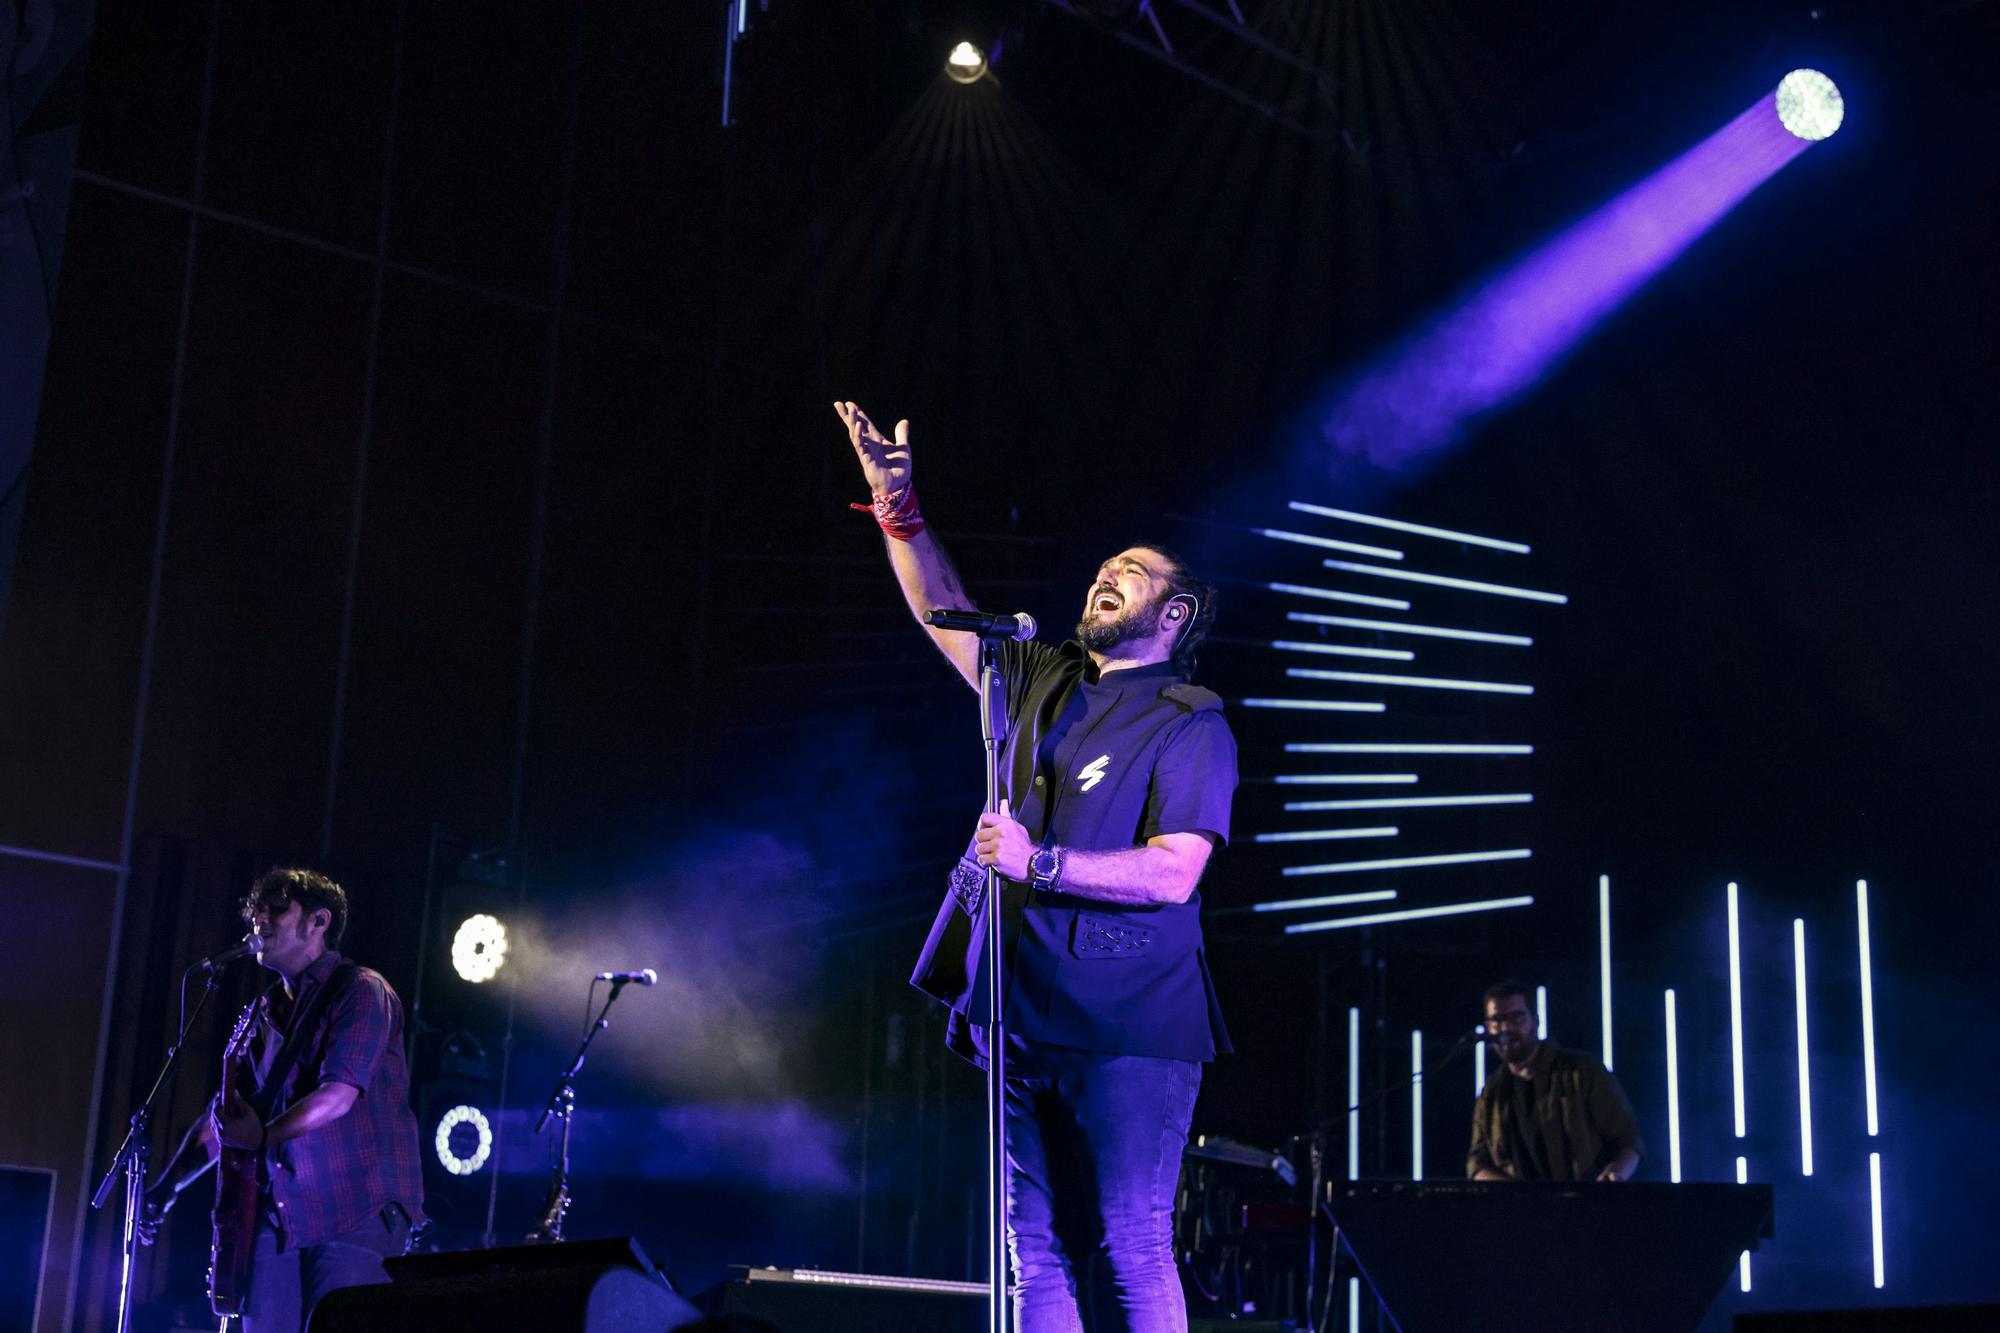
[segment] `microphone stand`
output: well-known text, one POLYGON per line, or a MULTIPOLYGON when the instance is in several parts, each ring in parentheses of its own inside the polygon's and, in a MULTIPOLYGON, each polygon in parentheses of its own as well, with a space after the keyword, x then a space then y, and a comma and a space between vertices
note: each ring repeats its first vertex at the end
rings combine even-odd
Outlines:
POLYGON ((608 1027, 608 1013, 628 982, 626 978, 613 978, 606 1000, 587 1030, 573 1059, 557 1079, 535 1127, 535 1134, 541 1134, 553 1115, 561 1120, 560 1133, 551 1146, 551 1182, 535 1227, 525 1239, 530 1244, 562 1242, 566 1214, 572 1200, 569 1188, 571 1131, 576 1099, 574 1081, 585 1062, 588 1050, 597 1034, 608 1027))
POLYGON ((1346 1109, 1338 1119, 1328 1119, 1315 1126, 1310 1141, 1312 1173, 1312 1221, 1309 1225, 1305 1305, 1307 1333, 1313 1333, 1315 1323, 1313 1306, 1316 1282, 1317 1221, 1323 1211, 1334 1227, 1333 1243, 1329 1251, 1328 1296, 1330 1301, 1343 1230, 1326 1200, 1327 1184, 1324 1172, 1322 1144, 1327 1130, 1347 1117, 1369 1108, 1389 1096, 1441 1072, 1481 1035, 1475 1032, 1460 1034, 1451 1047, 1427 1069, 1412 1074, 1408 1079, 1383 1086, 1346 1109))
POLYGON ((138 1225, 143 1208, 145 1179, 150 1161, 150 1118, 156 1103, 170 1083, 191 1028, 218 987, 218 969, 208 969, 202 992, 192 1010, 187 1013, 150 1089, 130 1118, 128 1131, 90 1202, 91 1209, 100 1211, 106 1206, 121 1171, 124 1176, 124 1214, 121 1235, 121 1269, 116 1333, 129 1333, 132 1317, 132 1298, 136 1272, 138 1225))
MULTIPOLYGON (((984 901, 986 912, 982 965, 987 992, 987 1243, 989 1270, 989 1333, 1007 1333, 1008 1311, 1006 1298, 1007 1264, 1004 1210, 1007 1162, 1005 1140, 1005 1037, 1002 951, 1004 947, 1002 889, 998 866, 986 867, 984 901)), ((985 812, 998 814, 1000 803, 1000 759, 1007 735, 1004 682, 999 662, 998 640, 981 635, 979 651, 979 692, 985 767, 985 812)))

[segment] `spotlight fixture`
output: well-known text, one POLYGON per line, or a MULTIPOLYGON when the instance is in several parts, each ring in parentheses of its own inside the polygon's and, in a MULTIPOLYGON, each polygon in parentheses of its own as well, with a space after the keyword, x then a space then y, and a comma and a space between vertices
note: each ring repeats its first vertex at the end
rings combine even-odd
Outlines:
POLYGON ((1829 77, 1816 70, 1801 68, 1786 75, 1776 88, 1775 108, 1782 125, 1796 137, 1810 142, 1829 138, 1840 126, 1844 117, 1844 101, 1837 87, 1829 77))
POLYGON ((504 923, 490 914, 480 913, 467 917, 458 928, 452 944, 452 960, 454 968, 460 977, 468 982, 479 984, 491 980, 502 968, 508 953, 508 934, 504 923))
POLYGON ((434 1136, 434 1148, 440 1162, 452 1175, 465 1176, 476 1173, 489 1159, 493 1142, 492 1127, 486 1115, 476 1107, 460 1103, 441 1115, 434 1136))
POLYGON ((976 82, 986 74, 988 67, 986 56, 978 47, 967 41, 960 41, 949 54, 945 66, 947 75, 957 83, 968 84, 976 82))

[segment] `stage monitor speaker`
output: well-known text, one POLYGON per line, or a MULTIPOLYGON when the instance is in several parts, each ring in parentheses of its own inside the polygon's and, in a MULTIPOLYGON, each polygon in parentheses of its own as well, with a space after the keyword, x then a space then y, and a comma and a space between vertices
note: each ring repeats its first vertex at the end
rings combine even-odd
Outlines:
POLYGON ((1987 1333, 2000 1327, 2000 1305, 1987 1304, 1944 1307, 1855 1309, 1790 1312, 1743 1313, 1735 1316, 1732 1322, 1733 1333, 1987 1333))
POLYGON ((35 1327, 39 1312, 46 1261, 55 1179, 54 1171, 43 1168, 0 1166, 0 1333, 27 1333, 35 1327))
POLYGON ((701 1294, 701 1305, 713 1316, 758 1319, 784 1333, 983 1333, 987 1328, 988 1289, 985 1284, 814 1270, 732 1267, 730 1280, 701 1294))
POLYGON ((677 1294, 630 1237, 539 1246, 523 1246, 411 1256, 387 1260, 390 1284, 345 1288, 329 1293, 312 1312, 307 1333, 431 1333, 444 1329, 531 1329, 541 1333, 665 1333, 698 1323, 700 1311, 677 1294))

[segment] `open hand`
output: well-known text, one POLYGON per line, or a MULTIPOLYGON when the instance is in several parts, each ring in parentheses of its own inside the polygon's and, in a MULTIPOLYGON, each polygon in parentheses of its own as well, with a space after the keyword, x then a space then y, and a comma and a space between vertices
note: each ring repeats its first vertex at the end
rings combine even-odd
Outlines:
POLYGON ((1029 877, 1029 859, 1035 847, 1024 826, 1011 817, 1007 800, 1002 798, 999 813, 982 813, 975 836, 976 860, 983 866, 995 866, 1003 876, 1016 881, 1026 881, 1029 877))
POLYGON ((252 1109, 238 1096, 233 1096, 227 1101, 219 1100, 211 1106, 211 1124, 218 1142, 225 1147, 249 1150, 259 1149, 264 1142, 265 1134, 263 1123, 252 1109))
POLYGON ((911 462, 908 420, 897 421, 893 441, 886 439, 862 409, 854 402, 836 402, 833 407, 847 429, 871 493, 890 494, 908 485, 911 479, 911 462))

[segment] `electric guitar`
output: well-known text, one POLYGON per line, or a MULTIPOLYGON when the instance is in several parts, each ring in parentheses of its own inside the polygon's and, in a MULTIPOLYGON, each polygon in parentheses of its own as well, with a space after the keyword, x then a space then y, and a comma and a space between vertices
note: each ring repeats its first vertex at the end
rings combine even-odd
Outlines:
MULTIPOLYGON (((224 1317, 241 1315, 247 1298, 247 1280, 257 1221, 259 1198, 259 1151, 222 1146, 216 1170, 216 1197, 211 1216, 212 1236, 209 1287, 212 1310, 224 1317)), ((233 1029, 223 1056, 220 1101, 224 1105, 241 1098, 240 1072, 248 1055, 250 1036, 258 1011, 258 1001, 252 1001, 243 1011, 233 1029)))

